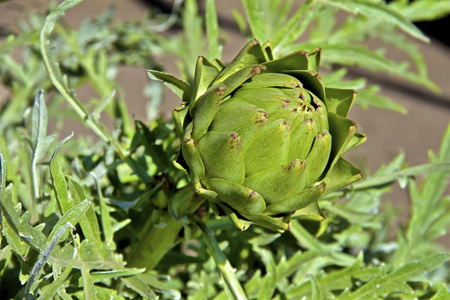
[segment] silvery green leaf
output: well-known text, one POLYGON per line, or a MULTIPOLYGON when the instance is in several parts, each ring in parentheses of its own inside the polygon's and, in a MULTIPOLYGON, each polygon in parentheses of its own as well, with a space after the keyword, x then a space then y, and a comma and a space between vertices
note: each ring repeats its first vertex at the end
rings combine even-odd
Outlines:
POLYGON ((402 266, 385 275, 381 274, 359 288, 352 293, 346 296, 346 299, 364 299, 364 297, 373 296, 380 296, 388 294, 395 291, 411 291, 410 287, 405 285, 407 281, 412 281, 423 277, 425 273, 434 269, 449 260, 450 254, 448 253, 438 253, 433 255, 402 266))
POLYGON ((206 20, 206 31, 208 43, 209 51, 208 57, 212 60, 213 59, 221 59, 222 53, 222 47, 219 43, 219 27, 217 18, 217 14, 215 4, 215 0, 207 0, 206 3, 205 22, 206 20))
POLYGON ((44 99, 43 92, 39 91, 35 98, 35 99, 32 111, 31 122, 31 139, 33 150, 33 160, 36 164, 44 156, 49 146, 53 139, 53 136, 47 136, 47 127, 48 119, 47 110, 44 99))
MULTIPOLYGON (((93 247, 94 251, 97 255, 101 257, 100 252, 102 250, 103 246, 100 235, 99 236, 100 229, 97 218, 96 214, 92 206, 87 209, 85 214, 79 221, 83 234, 88 241, 94 245, 93 247)), ((72 198, 75 205, 81 203, 87 199, 83 186, 73 179, 69 177, 69 187, 72 198)))
POLYGON ((81 271, 83 282, 84 299, 89 300, 93 300, 97 299, 97 293, 91 276, 90 275, 89 271, 90 271, 84 263, 81 268, 81 271))
POLYGON ((97 194, 99 199, 100 205, 100 215, 102 227, 102 230, 106 244, 107 244, 108 248, 112 249, 115 248, 114 239, 113 241, 114 232, 112 229, 112 221, 110 216, 109 209, 105 202, 99 183, 94 173, 91 172, 91 176, 93 176, 97 190, 97 194))
POLYGON ((40 293, 40 295, 39 299, 46 300, 54 299, 55 294, 59 294, 59 290, 64 284, 66 280, 69 276, 72 270, 72 269, 77 257, 76 254, 76 249, 73 249, 73 257, 69 262, 65 264, 65 268, 63 272, 61 272, 51 284, 42 289, 44 291, 40 293))
MULTIPOLYGON (((22 215, 22 204, 13 205, 12 200, 12 183, 5 188, 7 189, 0 191, 0 207, 2 214, 2 222, 3 226, 9 226, 11 230, 9 235, 11 239, 10 243, 18 245, 17 250, 21 249, 24 250, 23 242, 34 248, 39 252, 43 252, 46 246, 46 238, 44 234, 29 224, 30 213, 25 211, 22 215)), ((17 254, 24 254, 20 252, 17 254)))
POLYGON ((48 243, 52 242, 55 236, 59 235, 61 237, 64 235, 59 233, 63 228, 68 229, 70 227, 73 227, 77 225, 79 221, 84 215, 91 204, 88 200, 84 200, 84 201, 76 205, 67 211, 57 222, 48 236, 48 243), (70 224, 70 226, 68 227, 66 224, 70 224))
POLYGON ((153 291, 146 283, 134 275, 133 277, 128 277, 121 278, 121 280, 126 286, 134 291, 143 297, 147 299, 154 300, 158 299, 156 295, 153 291))
POLYGON ((264 41, 268 38, 265 31, 264 15, 260 8, 260 1, 243 0, 242 2, 244 9, 253 37, 258 40, 264 41))
POLYGON ((416 38, 429 43, 429 39, 409 20, 405 16, 401 14, 395 9, 389 6, 383 2, 378 2, 363 0, 323 0, 326 4, 334 6, 354 14, 362 14, 366 16, 371 18, 376 17, 382 19, 386 22, 392 23, 403 31, 416 38))
POLYGON ((58 151, 65 143, 73 137, 73 132, 60 142, 55 148, 51 157, 50 162, 50 173, 52 181, 52 184, 57 201, 60 209, 63 214, 73 207, 72 199, 69 199, 69 196, 65 179, 65 175, 64 175, 59 163, 55 158, 58 151))
POLYGON ((323 300, 323 290, 319 285, 314 275, 312 273, 310 276, 310 280, 312 284, 311 299, 323 300))
POLYGON ((403 3, 400 1, 396 1, 389 4, 400 12, 406 17, 412 21, 416 22, 425 21, 431 21, 439 19, 444 17, 450 13, 450 2, 446 1, 424 0, 418 0, 410 2, 403 3))
POLYGON ((103 110, 111 103, 114 98, 116 94, 116 90, 114 88, 111 93, 108 95, 102 98, 96 105, 93 111, 92 112, 92 116, 97 119, 100 119, 100 115, 103 110))
POLYGON ((6 160, 0 148, 0 191, 4 190, 6 187, 6 160))

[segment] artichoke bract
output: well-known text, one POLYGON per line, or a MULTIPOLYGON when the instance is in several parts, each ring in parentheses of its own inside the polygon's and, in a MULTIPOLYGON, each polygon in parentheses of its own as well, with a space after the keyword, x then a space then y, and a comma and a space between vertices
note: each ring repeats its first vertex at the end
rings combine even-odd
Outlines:
POLYGON ((174 109, 173 116, 176 128, 181 141, 181 153, 175 165, 186 170, 191 180, 195 193, 208 200, 216 213, 228 215, 241 230, 254 223, 280 231, 288 230, 290 218, 323 219, 323 214, 318 205, 318 199, 328 193, 357 181, 362 176, 361 171, 342 158, 344 154, 365 140, 365 135, 356 132, 356 124, 346 117, 356 96, 355 90, 328 88, 324 87, 318 71, 321 54, 321 48, 309 52, 299 51, 275 60, 269 43, 262 45, 256 40, 251 40, 231 62, 226 66, 218 60, 210 61, 203 57, 198 58, 193 85, 162 72, 149 71, 151 78, 163 81, 183 99, 182 106, 174 109))

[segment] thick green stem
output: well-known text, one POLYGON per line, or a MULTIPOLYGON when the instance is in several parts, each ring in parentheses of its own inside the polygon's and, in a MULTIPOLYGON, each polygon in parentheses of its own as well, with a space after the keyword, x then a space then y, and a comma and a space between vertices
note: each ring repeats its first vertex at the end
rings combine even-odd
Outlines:
POLYGON ((150 220, 146 223, 144 228, 141 229, 142 237, 134 247, 128 258, 128 267, 137 267, 141 268, 144 267, 148 270, 154 269, 167 252, 171 250, 175 246, 178 235, 183 226, 182 220, 176 220, 171 216, 169 212, 165 211, 161 217, 160 222, 167 224, 163 227, 158 227, 150 220))
POLYGON ((151 270, 155 268, 163 257, 176 245, 179 233, 183 226, 183 222, 181 217, 192 214, 200 207, 204 200, 194 193, 190 185, 176 192, 169 201, 169 205, 168 209, 163 211, 159 219, 159 223, 157 225, 150 217, 138 234, 139 241, 133 247, 127 259, 128 265, 130 267, 146 268, 147 270, 151 270), (178 220, 172 216, 179 216, 178 220))
POLYGON ((197 224, 200 228, 202 232, 203 238, 204 238, 209 251, 215 262, 217 267, 221 273, 224 279, 226 289, 229 295, 232 299, 243 300, 248 299, 244 290, 240 283, 235 274, 236 273, 232 266, 220 248, 212 232, 213 231, 208 230, 205 224, 201 220, 197 220, 197 224))

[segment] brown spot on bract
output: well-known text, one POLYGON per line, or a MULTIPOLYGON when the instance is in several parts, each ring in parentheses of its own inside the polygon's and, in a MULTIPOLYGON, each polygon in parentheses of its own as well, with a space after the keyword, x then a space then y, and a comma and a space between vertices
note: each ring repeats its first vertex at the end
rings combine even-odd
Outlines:
POLYGON ((313 118, 309 118, 311 119, 305 119, 303 122, 304 124, 311 123, 314 121, 313 118))
POLYGON ((305 112, 307 109, 307 105, 305 103, 301 103, 303 104, 299 105, 300 109, 305 112))
POLYGON ((220 95, 221 96, 225 95, 224 94, 224 90, 226 90, 226 86, 225 85, 221 85, 223 86, 218 87, 218 89, 214 92, 220 95))

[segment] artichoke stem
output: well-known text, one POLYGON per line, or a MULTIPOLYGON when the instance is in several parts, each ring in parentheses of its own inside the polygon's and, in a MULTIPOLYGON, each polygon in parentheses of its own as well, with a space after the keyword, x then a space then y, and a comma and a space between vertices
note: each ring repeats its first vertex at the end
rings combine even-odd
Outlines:
POLYGON ((249 300, 244 290, 237 277, 235 271, 220 248, 213 234, 200 219, 196 218, 195 220, 198 227, 201 229, 202 235, 205 241, 209 251, 215 262, 217 267, 221 273, 228 291, 233 295, 233 299, 242 300, 249 300))
POLYGON ((175 192, 169 201, 169 207, 162 211, 158 211, 159 215, 158 224, 154 224, 154 219, 150 217, 138 234, 138 241, 134 245, 128 256, 128 267, 132 267, 141 268, 145 267, 147 271, 154 269, 160 261, 177 243, 179 234, 183 226, 182 217, 192 215, 201 205, 204 201, 204 199, 196 195, 190 185, 189 185, 175 192))
POLYGON ((150 218, 140 232, 141 237, 130 253, 128 259, 127 267, 132 267, 141 268, 145 267, 147 271, 154 269, 165 255, 175 246, 178 235, 183 226, 183 222, 181 220, 177 220, 172 217, 168 211, 164 211, 161 217, 160 221, 166 225, 162 227, 156 226, 150 218))

